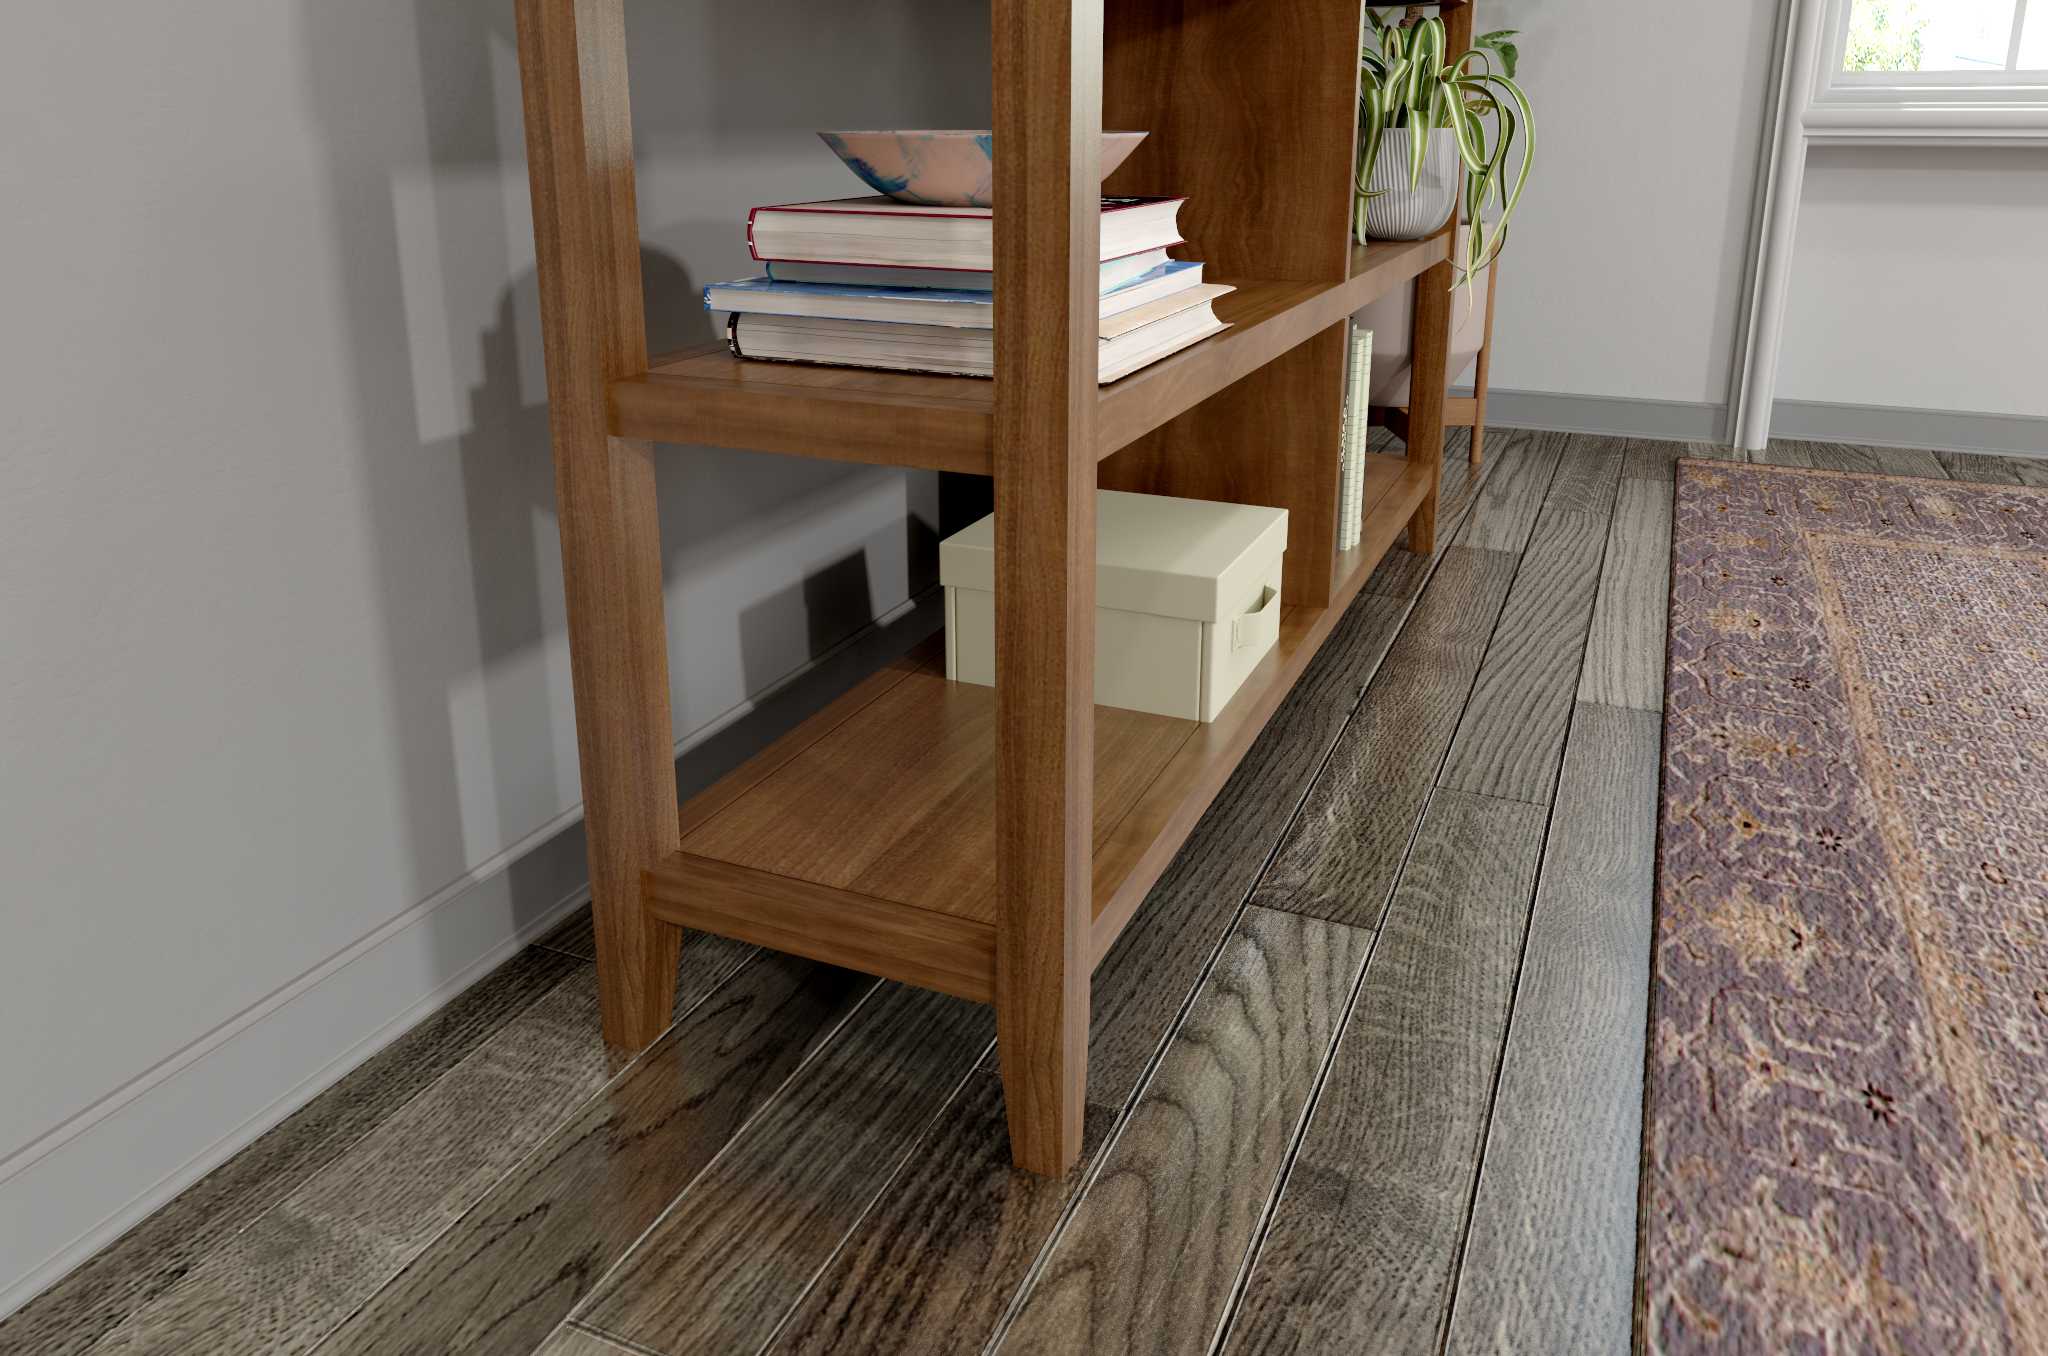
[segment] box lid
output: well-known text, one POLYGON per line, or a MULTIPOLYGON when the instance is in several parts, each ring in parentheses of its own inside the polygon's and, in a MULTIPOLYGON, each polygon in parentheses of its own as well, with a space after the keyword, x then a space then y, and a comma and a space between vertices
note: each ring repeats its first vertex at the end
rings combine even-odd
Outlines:
MULTIPOLYGON (((1216 622, 1238 605, 1286 548, 1287 513, 1285 509, 1102 490, 1097 492, 1097 602, 1099 607, 1216 622)), ((941 580, 945 586, 994 591, 994 518, 989 515, 941 542, 941 580)))

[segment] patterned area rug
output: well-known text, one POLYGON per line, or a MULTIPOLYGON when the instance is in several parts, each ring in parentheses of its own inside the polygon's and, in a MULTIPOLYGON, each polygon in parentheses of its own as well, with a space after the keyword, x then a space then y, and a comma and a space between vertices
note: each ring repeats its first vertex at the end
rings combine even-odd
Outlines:
POLYGON ((1662 1352, 2048 1352, 2048 592, 2048 491, 1711 462, 1681 462, 1677 490, 1643 1195, 1641 1335, 1662 1352))

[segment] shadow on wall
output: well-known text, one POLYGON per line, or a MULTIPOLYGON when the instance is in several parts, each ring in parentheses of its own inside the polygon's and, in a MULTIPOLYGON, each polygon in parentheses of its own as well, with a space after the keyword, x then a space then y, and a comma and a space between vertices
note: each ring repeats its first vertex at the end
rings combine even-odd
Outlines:
MULTIPOLYGON (((428 894, 548 823, 578 797, 536 286, 533 273, 511 0, 305 0, 301 8, 307 94, 325 132, 352 363, 353 411, 362 452, 360 508, 372 523, 386 653, 388 725, 399 733, 405 800, 391 812, 408 837, 418 897, 428 894), (397 24, 417 33, 418 84, 372 76, 397 24)), ((714 339, 700 282, 746 269, 741 221, 764 181, 837 191, 831 162, 809 130, 836 124, 986 124, 986 8, 931 0, 898 0, 843 12, 805 0, 704 4, 633 8, 635 117, 642 161, 643 270, 651 346, 657 351, 714 339)), ((671 600, 688 595, 689 647, 671 646, 672 666, 714 673, 679 713, 677 735, 785 679, 936 579, 936 478, 724 450, 664 448, 661 476, 665 576, 671 600)), ((841 652, 702 744, 685 763, 686 790, 704 785, 931 627, 928 607, 841 652)), ((583 879, 581 833, 562 835, 509 868, 514 926, 535 920, 583 879)))

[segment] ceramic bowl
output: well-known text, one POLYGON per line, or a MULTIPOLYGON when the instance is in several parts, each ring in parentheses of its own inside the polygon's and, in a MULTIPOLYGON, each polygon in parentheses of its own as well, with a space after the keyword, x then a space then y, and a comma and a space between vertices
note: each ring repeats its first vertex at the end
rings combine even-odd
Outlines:
MULTIPOLYGON (((992 133, 984 131, 887 130, 820 132, 821 139, 872 189, 902 202, 930 206, 990 206, 992 188, 992 133)), ((1105 178, 1126 159, 1147 134, 1142 132, 1103 132, 1100 169, 1105 178)))

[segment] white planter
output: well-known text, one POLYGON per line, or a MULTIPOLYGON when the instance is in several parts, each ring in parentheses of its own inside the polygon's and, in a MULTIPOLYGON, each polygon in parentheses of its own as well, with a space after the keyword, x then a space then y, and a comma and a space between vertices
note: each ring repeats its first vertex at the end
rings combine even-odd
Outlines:
POLYGON ((1444 226, 1456 205, 1461 183, 1461 164, 1454 132, 1447 128, 1434 131, 1427 140, 1419 182, 1411 187, 1411 140, 1406 128, 1396 127, 1384 131, 1368 183, 1372 193, 1365 203, 1364 228, 1358 239, 1406 240, 1427 237, 1444 226))
MULTIPOLYGON (((1277 640, 1287 515, 1283 509, 1098 490, 1095 701, 1099 704, 1207 722, 1215 720, 1277 640)), ((940 567, 945 590, 947 675, 951 680, 986 685, 995 683, 995 650, 993 518, 989 516, 941 542, 940 567)))

